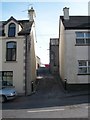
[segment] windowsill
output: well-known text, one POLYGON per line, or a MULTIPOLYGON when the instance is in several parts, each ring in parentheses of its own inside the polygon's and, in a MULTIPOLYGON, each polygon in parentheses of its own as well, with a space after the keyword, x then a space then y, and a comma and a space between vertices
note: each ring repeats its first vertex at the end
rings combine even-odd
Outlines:
POLYGON ((16 36, 12 37, 7 36, 6 38, 13 39, 11 38, 16 38, 16 36))
POLYGON ((90 73, 86 73, 88 74, 76 74, 79 75, 90 75, 90 73))
POLYGON ((5 63, 17 63, 17 61, 5 61, 5 63))
POLYGON ((90 46, 90 44, 75 44, 75 46, 90 46))

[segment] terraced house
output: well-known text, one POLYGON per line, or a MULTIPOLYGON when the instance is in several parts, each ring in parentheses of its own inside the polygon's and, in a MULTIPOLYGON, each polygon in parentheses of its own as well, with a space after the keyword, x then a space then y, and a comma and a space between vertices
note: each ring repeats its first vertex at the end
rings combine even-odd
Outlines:
MULTIPOLYGON (((15 18, 11 16, 7 21, 1 21, 0 24, 0 79, 1 81, 5 81, 9 82, 14 86, 18 93, 23 94, 27 94, 25 95, 31 94, 34 90, 34 85, 36 77, 36 64, 35 47, 35 40, 36 42, 35 33, 35 12, 33 8, 32 7, 29 11, 28 9, 29 20, 16 20, 15 18)), ((8 84, 5 85, 8 86, 8 84)))
POLYGON ((63 82, 67 81, 68 88, 70 87, 78 89, 79 88, 83 86, 83 87, 87 86, 89 82, 90 72, 90 59, 89 55, 90 39, 90 22, 89 20, 90 16, 69 16, 69 8, 66 8, 66 6, 63 10, 64 12, 64 16, 60 16, 59 27, 59 73, 61 77, 63 82))

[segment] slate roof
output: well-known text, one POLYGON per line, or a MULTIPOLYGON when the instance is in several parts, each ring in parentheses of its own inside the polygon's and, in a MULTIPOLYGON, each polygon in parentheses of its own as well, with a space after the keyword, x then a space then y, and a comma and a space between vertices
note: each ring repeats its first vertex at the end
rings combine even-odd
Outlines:
POLYGON ((19 24, 20 26, 21 24, 22 30, 17 34, 20 35, 30 34, 31 27, 33 23, 33 21, 31 22, 28 20, 17 20, 11 16, 10 19, 9 19, 6 21, 0 21, 0 36, 5 36, 4 29, 4 25, 5 25, 11 20, 12 20, 19 24))
POLYGON ((62 16, 60 16, 60 18, 62 21, 64 25, 65 29, 90 29, 90 16, 69 16, 69 20, 64 20, 64 17, 62 16))

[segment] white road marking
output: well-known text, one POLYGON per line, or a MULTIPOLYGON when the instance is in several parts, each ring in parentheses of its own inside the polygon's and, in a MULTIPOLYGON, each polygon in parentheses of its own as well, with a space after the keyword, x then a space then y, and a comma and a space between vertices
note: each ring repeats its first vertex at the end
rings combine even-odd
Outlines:
POLYGON ((35 110, 31 111, 26 111, 31 113, 38 112, 49 112, 58 111, 62 111, 66 109, 54 109, 48 110, 49 109, 45 110, 39 110, 33 111, 35 110))
POLYGON ((90 106, 86 106, 85 108, 88 108, 86 109, 90 108, 90 106))

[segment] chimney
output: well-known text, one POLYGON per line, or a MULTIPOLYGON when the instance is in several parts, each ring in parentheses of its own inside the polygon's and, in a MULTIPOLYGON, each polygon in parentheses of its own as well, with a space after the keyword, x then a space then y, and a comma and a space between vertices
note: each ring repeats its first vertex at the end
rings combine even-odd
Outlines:
POLYGON ((35 12, 32 6, 31 9, 28 10, 29 21, 32 22, 30 21, 35 21, 35 16, 36 18, 35 13, 35 12))
POLYGON ((63 8, 64 15, 64 19, 67 20, 69 20, 69 8, 65 7, 66 8, 63 8))

